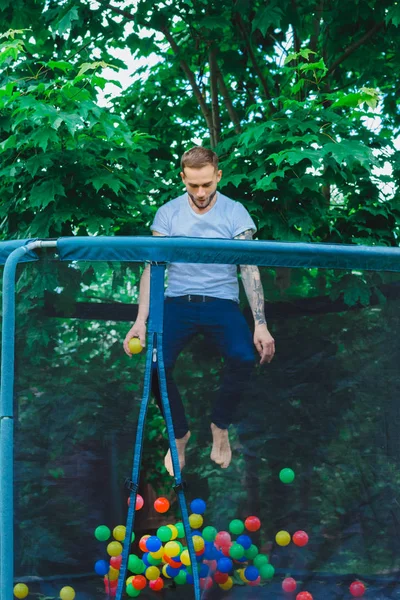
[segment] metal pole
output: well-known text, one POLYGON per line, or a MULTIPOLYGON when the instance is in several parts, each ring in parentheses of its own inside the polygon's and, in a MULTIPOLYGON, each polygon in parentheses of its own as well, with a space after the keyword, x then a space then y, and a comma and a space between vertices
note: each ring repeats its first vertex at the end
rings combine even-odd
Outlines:
POLYGON ((0 406, 0 542, 0 588, 1 598, 5 600, 13 600, 14 546, 14 533, 13 528, 14 506, 14 496, 13 492, 14 476, 13 456, 14 444, 14 414, 13 410, 14 378, 15 326, 15 277, 17 264, 29 251, 44 246, 53 248, 57 245, 56 241, 47 242, 37 241, 18 248, 9 255, 5 264, 3 276, 3 297, 2 301, 3 313, 0 406))

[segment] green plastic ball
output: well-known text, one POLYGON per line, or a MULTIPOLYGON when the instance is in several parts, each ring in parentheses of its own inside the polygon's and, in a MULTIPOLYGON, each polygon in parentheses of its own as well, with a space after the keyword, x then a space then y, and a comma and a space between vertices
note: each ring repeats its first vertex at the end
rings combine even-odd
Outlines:
POLYGON ((102 542, 106 541, 110 538, 111 534, 110 530, 107 526, 103 525, 99 525, 95 530, 94 534, 97 540, 102 542))
POLYGON ((203 529, 202 534, 203 539, 208 542, 213 542, 215 539, 218 532, 216 528, 211 526, 208 526, 203 529))
POLYGON ((179 585, 181 585, 185 584, 187 579, 187 575, 185 571, 180 571, 176 577, 174 577, 174 581, 179 585))
POLYGON ((264 565, 269 563, 269 557, 263 554, 258 554, 254 559, 254 566, 259 569, 264 565))
POLYGON ((230 557, 236 560, 240 559, 244 556, 245 552, 244 547, 237 543, 233 543, 229 550, 229 553, 230 557))
POLYGON ((262 579, 272 579, 274 575, 275 571, 274 567, 272 565, 268 564, 263 564, 259 569, 259 573, 262 579))
POLYGON ((295 474, 293 470, 289 468, 285 468, 280 471, 279 477, 282 483, 287 484, 291 483, 293 482, 295 478, 295 474))
POLYGON ((175 523, 175 527, 177 528, 178 532, 178 538, 183 538, 185 537, 185 533, 183 523, 181 522, 177 522, 179 523, 175 523))
POLYGON ((259 551, 257 546, 253 544, 252 544, 250 548, 246 550, 245 549, 244 555, 247 559, 252 560, 257 556, 259 551))
POLYGON ((171 529, 166 526, 162 526, 160 527, 159 527, 156 534, 158 538, 159 538, 161 542, 165 543, 171 540, 173 535, 171 529))
POLYGON ((130 583, 126 588, 126 592, 129 597, 138 597, 140 594, 141 590, 134 588, 130 583))
POLYGON ((245 528, 244 522, 238 519, 235 519, 231 521, 229 525, 229 532, 235 535, 239 535, 242 534, 245 528))
POLYGON ((148 561, 150 565, 155 566, 157 566, 161 564, 162 563, 162 559, 160 558, 155 558, 150 555, 152 554, 149 554, 147 558, 148 561))

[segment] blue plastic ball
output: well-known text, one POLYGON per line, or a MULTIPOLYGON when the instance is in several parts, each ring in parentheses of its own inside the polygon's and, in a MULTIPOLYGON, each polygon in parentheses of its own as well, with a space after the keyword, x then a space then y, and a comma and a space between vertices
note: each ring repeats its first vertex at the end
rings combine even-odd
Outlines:
POLYGON ((151 566, 152 566, 148 560, 149 553, 147 552, 148 553, 144 553, 142 557, 142 560, 146 566, 146 567, 151 566))
POLYGON ((150 536, 146 541, 146 548, 147 548, 149 552, 157 552, 161 549, 162 544, 161 540, 156 536, 150 536))
POLYGON ((241 545, 247 550, 251 547, 252 543, 252 541, 250 537, 246 535, 241 535, 237 538, 236 542, 241 545))
POLYGON ((166 568, 166 572, 168 576, 172 578, 177 576, 179 574, 180 570, 179 568, 174 568, 169 565, 167 565, 166 568))
POLYGON ((215 547, 213 542, 205 542, 205 551, 203 557, 207 560, 213 560, 214 558, 214 551, 215 547))
POLYGON ((206 503, 201 499, 196 499, 191 502, 190 506, 192 513, 199 514, 204 514, 206 510, 206 503))
POLYGON ((225 557, 218 559, 217 566, 217 570, 222 573, 229 573, 233 570, 233 565, 232 560, 226 557, 225 557))
POLYGON ((257 568, 253 566, 249 566, 245 569, 244 574, 245 578, 249 581, 254 581, 258 578, 259 574, 259 572, 257 568))
POLYGON ((193 585, 194 583, 194 579, 193 575, 188 573, 187 576, 186 583, 189 584, 193 585))
POLYGON ((96 573, 97 574, 101 576, 108 574, 110 567, 109 563, 107 561, 103 560, 98 560, 95 564, 94 569, 96 573))
POLYGON ((208 576, 209 572, 209 566, 203 563, 204 564, 201 564, 199 571, 199 576, 200 578, 204 578, 208 576))

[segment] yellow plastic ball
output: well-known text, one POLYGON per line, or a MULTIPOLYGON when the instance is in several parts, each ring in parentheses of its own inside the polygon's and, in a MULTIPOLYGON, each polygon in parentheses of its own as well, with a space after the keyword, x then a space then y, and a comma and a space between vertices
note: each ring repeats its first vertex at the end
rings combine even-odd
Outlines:
POLYGON ((191 563, 189 552, 188 550, 185 550, 181 553, 180 558, 181 561, 185 566, 189 566, 191 563))
POLYGON ((160 571, 157 567, 153 566, 151 566, 146 569, 145 574, 146 578, 150 581, 154 581, 160 577, 160 571))
POLYGON ((113 531, 113 535, 115 539, 116 540, 120 542, 124 541, 126 534, 126 527, 122 525, 119 525, 115 527, 113 531))
POLYGON ((143 348, 140 342, 139 338, 134 338, 136 337, 129 339, 128 345, 129 349, 132 354, 137 354, 141 352, 143 348))
POLYGON ((29 589, 27 585, 23 583, 19 583, 14 586, 13 593, 14 591, 14 596, 19 599, 23 599, 27 597, 29 593, 29 589))
POLYGON ((195 514, 196 513, 189 515, 189 522, 192 529, 199 529, 202 527, 204 520, 202 516, 203 515, 195 514))
POLYGON ((114 542, 110 542, 107 546, 107 553, 111 556, 113 557, 118 556, 122 553, 123 548, 120 542, 116 541, 112 541, 114 542))
POLYGON ((108 577, 110 581, 114 581, 118 579, 119 575, 119 570, 118 570, 113 567, 111 565, 108 573, 108 577))
POLYGON ((192 539, 195 552, 199 552, 203 550, 205 546, 205 543, 203 538, 199 536, 195 535, 192 539))
POLYGON ((162 573, 165 578, 170 579, 171 579, 171 578, 170 574, 169 576, 166 570, 168 566, 168 564, 164 564, 164 566, 162 568, 162 573))
POLYGON ((233 586, 233 581, 231 577, 229 577, 227 581, 224 583, 219 585, 220 588, 226 591, 230 590, 233 586))
POLYGON ((60 591, 59 595, 61 600, 74 600, 76 594, 74 589, 73 588, 69 586, 64 586, 60 591))
POLYGON ((290 534, 286 531, 280 531, 276 534, 275 538, 276 542, 279 546, 286 546, 290 543, 291 539, 291 538, 290 534))
POLYGON ((178 536, 179 533, 177 527, 174 525, 170 524, 166 526, 171 530, 172 534, 172 536, 171 540, 175 540, 178 536))
POLYGON ((164 548, 164 552, 167 556, 172 557, 178 556, 180 552, 180 547, 178 543, 173 541, 171 541, 166 543, 164 548))
POLYGON ((136 575, 131 575, 133 576, 128 577, 126 581, 126 586, 127 586, 132 582, 136 575))
POLYGON ((155 559, 162 559, 165 553, 165 550, 163 546, 161 546, 161 548, 156 552, 150 552, 150 556, 155 559))

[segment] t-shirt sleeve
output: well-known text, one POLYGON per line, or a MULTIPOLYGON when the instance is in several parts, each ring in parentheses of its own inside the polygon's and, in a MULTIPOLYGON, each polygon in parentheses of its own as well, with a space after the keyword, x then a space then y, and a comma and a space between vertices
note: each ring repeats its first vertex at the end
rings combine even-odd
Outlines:
POLYGON ((239 202, 235 202, 235 207, 233 211, 232 236, 233 238, 247 230, 250 229, 252 230, 253 234, 258 230, 254 222, 246 208, 239 202))
POLYGON ((154 218, 153 222, 150 227, 151 231, 155 231, 161 234, 166 236, 170 236, 170 230, 169 221, 166 208, 163 206, 158 209, 154 218))

